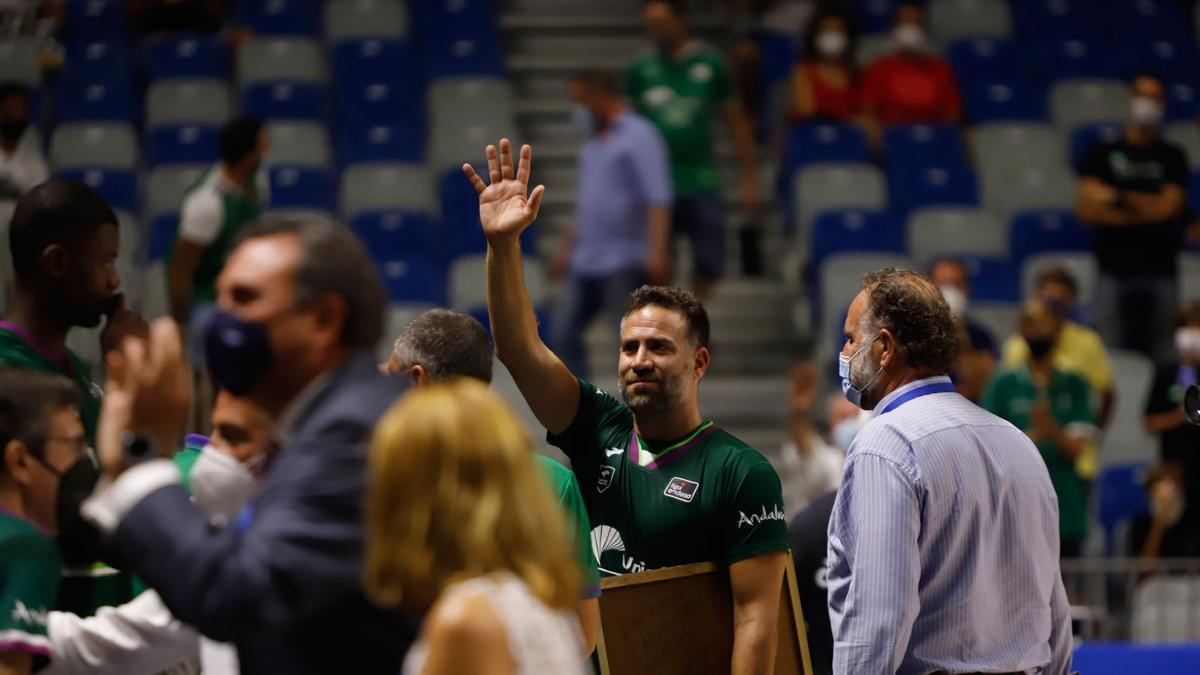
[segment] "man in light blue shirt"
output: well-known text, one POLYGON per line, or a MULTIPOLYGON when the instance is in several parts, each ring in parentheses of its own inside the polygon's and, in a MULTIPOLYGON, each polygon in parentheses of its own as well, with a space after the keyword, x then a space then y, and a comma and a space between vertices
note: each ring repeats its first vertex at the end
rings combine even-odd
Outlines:
POLYGON ((957 362, 958 335, 949 309, 938 288, 916 273, 887 269, 867 275, 845 321, 846 343, 839 358, 843 389, 849 399, 875 414, 852 441, 829 527, 829 607, 834 640, 834 674, 1018 673, 1065 674, 1070 669, 1072 641, 1069 607, 1059 569, 1058 504, 1039 451, 1020 430, 957 395, 947 375, 957 362))
POLYGON ((595 315, 602 312, 615 331, 622 315, 625 298, 642 283, 660 284, 669 282, 669 247, 671 192, 670 167, 665 143, 656 127, 630 110, 620 97, 618 77, 613 73, 601 70, 582 71, 571 84, 571 91, 575 104, 573 117, 591 135, 580 151, 575 223, 565 237, 551 271, 557 276, 567 275, 556 312, 552 341, 556 352, 572 372, 584 377, 588 372, 582 334, 595 315))

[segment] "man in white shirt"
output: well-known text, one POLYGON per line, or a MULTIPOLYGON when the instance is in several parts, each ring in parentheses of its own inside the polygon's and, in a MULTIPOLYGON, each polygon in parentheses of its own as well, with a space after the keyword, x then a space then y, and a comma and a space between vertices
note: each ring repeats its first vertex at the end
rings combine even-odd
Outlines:
POLYGON ((11 82, 0 83, 0 202, 16 202, 25 192, 48 179, 49 174, 46 162, 38 142, 37 135, 28 131, 31 119, 30 90, 22 84, 11 82))

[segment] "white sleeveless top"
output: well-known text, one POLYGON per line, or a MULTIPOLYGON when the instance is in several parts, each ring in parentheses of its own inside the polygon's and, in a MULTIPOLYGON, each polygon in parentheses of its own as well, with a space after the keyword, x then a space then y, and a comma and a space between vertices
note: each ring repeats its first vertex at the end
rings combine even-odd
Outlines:
MULTIPOLYGON (((459 595, 478 595, 488 600, 492 609, 503 624, 509 649, 516 665, 516 675, 586 675, 581 632, 576 614, 572 611, 551 609, 533 595, 524 581, 510 573, 501 573, 472 579, 452 585, 443 592, 442 600, 459 595)), ((428 655, 428 645, 422 637, 411 648, 404 662, 403 675, 420 675, 428 655)))

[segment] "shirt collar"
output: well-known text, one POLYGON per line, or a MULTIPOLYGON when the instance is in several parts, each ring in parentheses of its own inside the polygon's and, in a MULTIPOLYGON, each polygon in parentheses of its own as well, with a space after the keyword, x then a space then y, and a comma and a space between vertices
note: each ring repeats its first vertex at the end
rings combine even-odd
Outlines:
POLYGON ((287 444, 301 420, 301 416, 310 406, 328 387, 332 379, 332 371, 328 371, 321 374, 308 383, 292 400, 284 410, 277 425, 275 436, 280 445, 287 444))
POLYGON ((910 382, 898 388, 883 398, 871 411, 872 417, 876 416, 882 411, 886 409, 888 405, 898 398, 909 392, 926 385, 940 383, 951 383, 949 376, 943 375, 920 379, 910 382))

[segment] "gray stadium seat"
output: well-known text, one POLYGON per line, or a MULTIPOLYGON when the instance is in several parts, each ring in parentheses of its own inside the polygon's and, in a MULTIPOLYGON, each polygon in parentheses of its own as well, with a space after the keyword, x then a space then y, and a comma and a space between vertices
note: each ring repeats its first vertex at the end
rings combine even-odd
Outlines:
MULTIPOLYGON (((486 255, 473 255, 460 257, 452 263, 450 271, 449 301, 452 308, 462 311, 467 311, 486 306, 486 255)), ((524 280, 532 304, 536 307, 544 303, 546 299, 546 275, 544 267, 540 261, 528 258, 523 263, 524 280)))
POLYGON ((1005 221, 1021 211, 1049 209, 1072 209, 1076 194, 1076 179, 1068 167, 1064 166, 1056 169, 1033 167, 1017 171, 1009 176, 983 175, 982 194, 984 205, 1000 214, 1005 221))
POLYGON ((431 84, 428 91, 428 112, 432 128, 436 129, 440 126, 452 128, 456 125, 450 121, 464 118, 485 119, 491 121, 511 119, 514 111, 513 95, 510 84, 502 78, 470 77, 441 78, 431 84))
POLYGON ((233 110, 229 87, 225 81, 214 79, 200 79, 188 80, 170 79, 156 82, 149 87, 146 97, 146 125, 151 128, 158 126, 192 124, 217 126, 229 119, 233 110))
POLYGON ((327 80, 328 74, 324 52, 315 40, 304 38, 256 38, 243 44, 238 54, 238 81, 242 87, 260 82, 283 80, 322 83, 327 80))
POLYGON ((1144 408, 1154 376, 1154 365, 1151 359, 1140 353, 1124 350, 1110 350, 1116 399, 1114 415, 1101 444, 1098 457, 1100 466, 1123 462, 1154 461, 1158 451, 1158 439, 1150 434, 1143 427, 1144 408))
POLYGON ((1165 139, 1180 146, 1186 154, 1189 165, 1193 170, 1200 169, 1200 132, 1197 128, 1196 123, 1192 121, 1177 122, 1168 126, 1165 132, 1165 139))
POLYGON ((423 312, 433 308, 433 305, 421 303, 394 303, 389 305, 387 312, 384 333, 377 353, 380 361, 385 362, 390 358, 395 340, 414 318, 423 312))
POLYGON ((799 231, 806 241, 811 230, 811 222, 821 210, 845 208, 884 209, 887 205, 887 192, 883 175, 879 169, 867 163, 817 163, 802 169, 793 176, 796 212, 799 217, 799 231))
POLYGON ((1133 595, 1132 626, 1132 638, 1134 643, 1147 644, 1179 643, 1200 641, 1200 576, 1157 576, 1140 582, 1133 595))
POLYGON ((1017 324, 1021 310, 1021 305, 1017 303, 1004 303, 986 302, 976 303, 972 302, 967 309, 967 314, 969 318, 987 328, 991 333, 998 348, 1002 345, 1005 339, 1017 332, 1017 324))
POLYGON ((459 169, 463 163, 482 161, 486 144, 496 144, 502 138, 508 138, 514 145, 514 152, 518 152, 520 141, 514 124, 489 124, 476 121, 466 123, 451 129, 439 129, 430 140, 427 160, 431 168, 439 175, 445 172, 459 169))
POLYGON ((37 62, 37 43, 34 39, 25 37, 14 37, 0 41, 0 81, 15 81, 31 87, 37 87, 42 82, 37 62))
POLYGON ((1178 254, 1178 269, 1177 274, 1179 286, 1179 299, 1183 302, 1188 302, 1200 300, 1200 253, 1184 251, 1178 254))
POLYGON ((940 255, 955 254, 1003 255, 1007 253, 1007 231, 1000 219, 991 212, 981 209, 965 207, 933 207, 918 210, 909 215, 907 223, 907 248, 911 257, 919 264, 923 264, 940 255))
POLYGON ((1051 115, 1056 125, 1065 133, 1080 125, 1105 122, 1119 122, 1127 119, 1129 102, 1128 85, 1119 80, 1103 79, 1060 80, 1051 87, 1051 115))
POLYGON ((856 64, 861 68, 865 68, 878 58, 888 54, 893 50, 893 43, 890 34, 869 34, 860 36, 856 56, 856 64))
POLYGON ((317 122, 271 122, 266 125, 270 143, 266 161, 275 166, 288 165, 321 168, 326 168, 332 164, 330 145, 326 128, 317 122))
POLYGON ((50 165, 57 170, 78 167, 101 167, 130 170, 135 168, 138 158, 138 141, 133 129, 129 124, 111 122, 95 123, 78 122, 60 125, 53 133, 50 149, 50 165))
POLYGON ((1054 267, 1063 267, 1071 273, 1079 288, 1079 303, 1089 306, 1094 296, 1098 270, 1094 256, 1089 252, 1073 252, 1055 251, 1030 256, 1024 261, 1021 272, 1022 297, 1032 297, 1036 278, 1042 271, 1054 267))
POLYGON ((1018 170, 1031 167, 1054 168, 1066 166, 1067 161, 1066 142, 1062 134, 1051 125, 1042 123, 991 123, 976 126, 974 130, 975 159, 981 175, 1010 176, 1018 170))
POLYGON ((68 333, 67 338, 67 347, 77 355, 84 363, 88 365, 93 382, 104 383, 104 367, 100 345, 101 328, 90 328, 72 327, 68 333))
POLYGON ((428 170, 423 165, 394 163, 369 163, 350 166, 342 174, 340 193, 340 202, 344 217, 348 220, 360 211, 399 209, 437 213, 433 180, 428 170))
POLYGON ((406 5, 399 0, 333 0, 326 5, 324 19, 326 40, 331 44, 348 39, 375 38, 405 38, 408 33, 408 17, 406 5))
POLYGON ((178 215, 183 197, 188 190, 210 166, 194 164, 190 165, 179 164, 159 167, 149 171, 146 181, 146 196, 143 217, 148 222, 160 215, 167 214, 178 215))
POLYGON ((144 292, 141 310, 142 316, 147 320, 170 314, 167 262, 164 258, 148 264, 145 268, 143 276, 143 284, 144 292))
POLYGON ((929 25, 933 36, 939 43, 946 44, 957 39, 971 37, 1009 37, 1012 31, 1011 20, 1007 4, 1002 0, 932 0, 928 6, 929 25))
POLYGON ((890 254, 839 254, 826 259, 819 270, 821 305, 821 317, 816 338, 818 353, 822 357, 828 355, 834 337, 842 333, 841 326, 836 325, 850 303, 861 289, 861 280, 864 274, 886 267, 914 269, 913 261, 907 257, 890 254))

